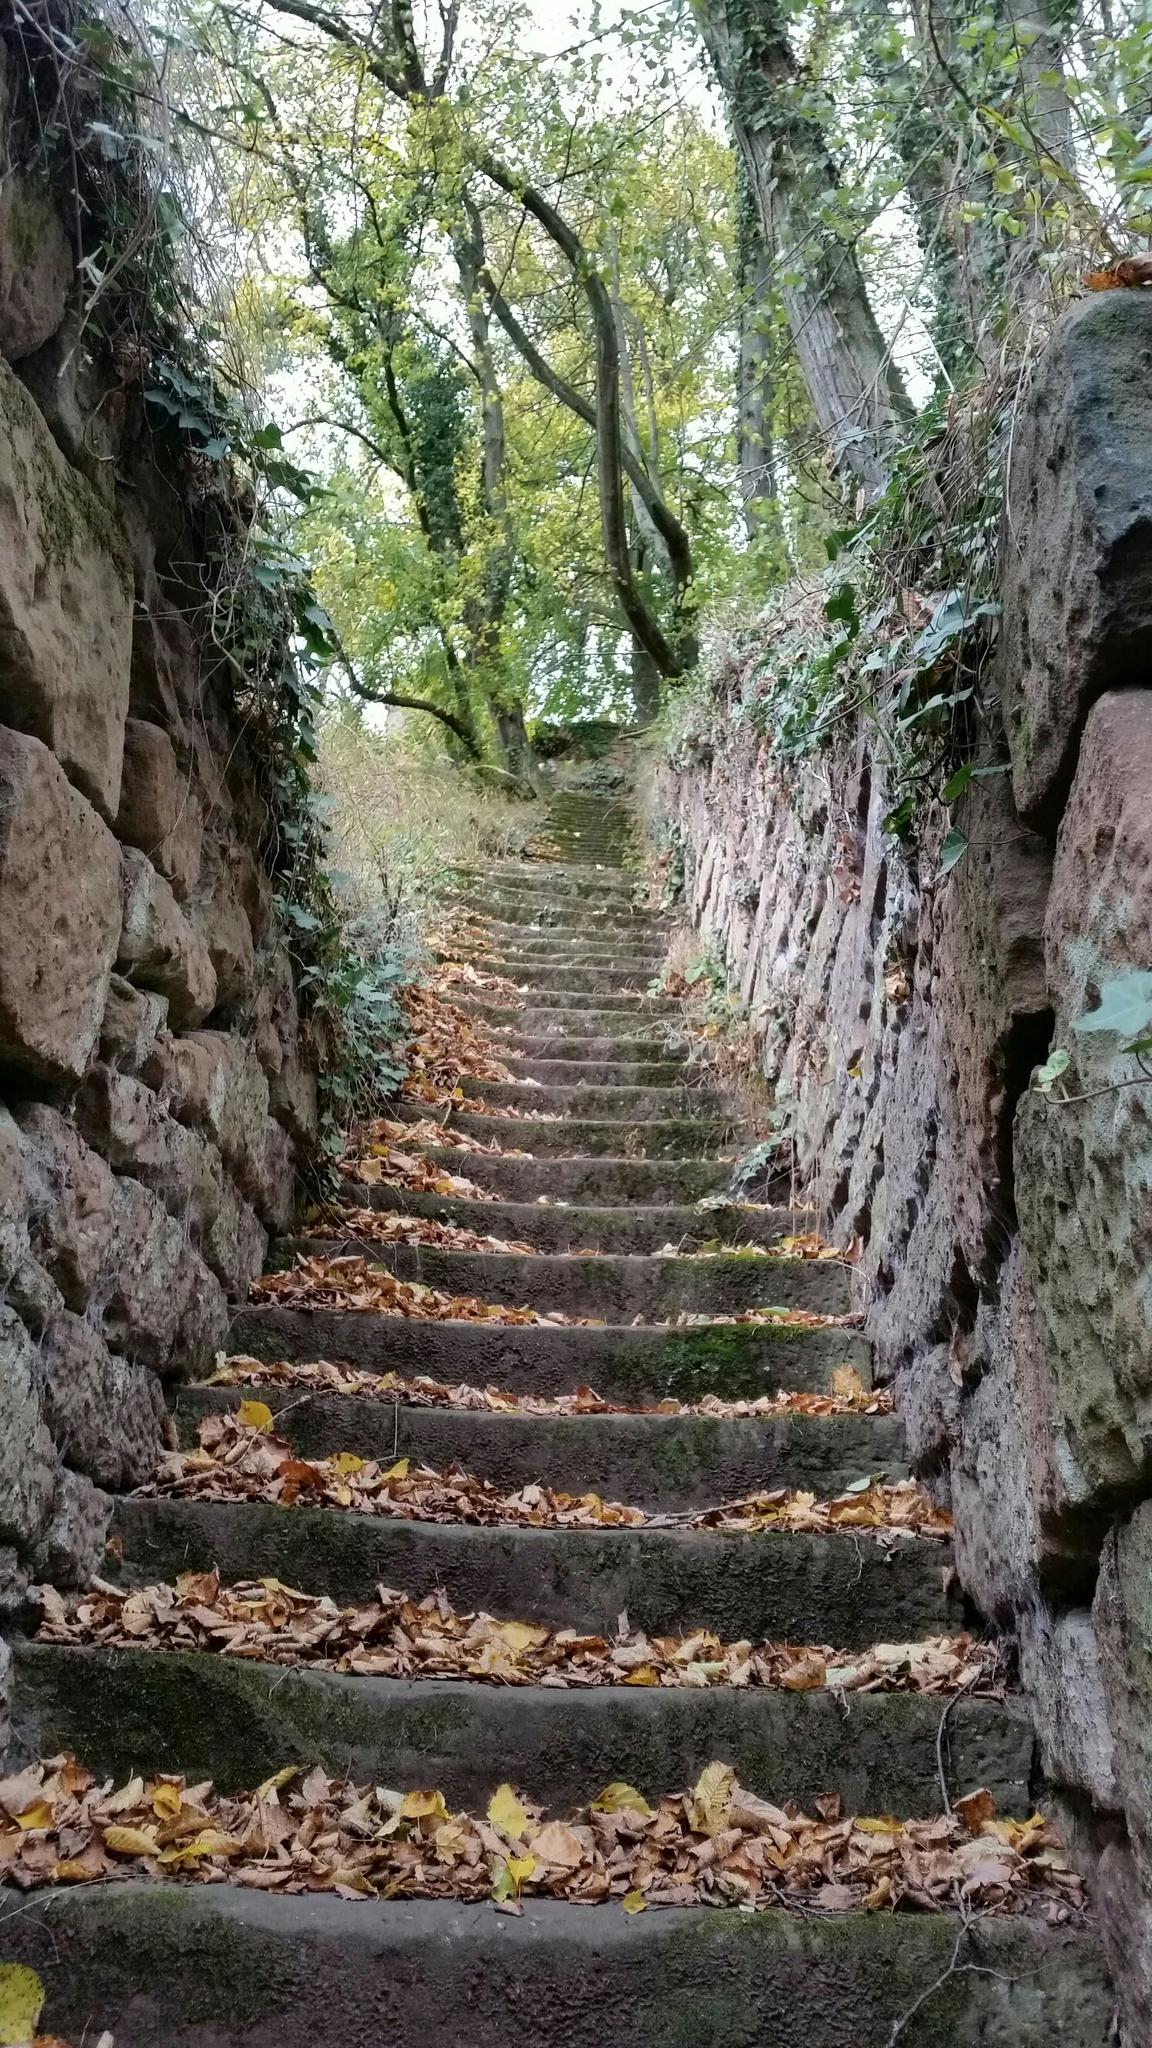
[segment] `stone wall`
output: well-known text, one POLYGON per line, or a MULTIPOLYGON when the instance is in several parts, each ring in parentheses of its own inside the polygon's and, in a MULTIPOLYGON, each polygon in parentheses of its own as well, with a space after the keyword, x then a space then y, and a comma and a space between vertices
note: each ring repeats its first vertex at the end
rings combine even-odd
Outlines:
POLYGON ((16 58, 0 39, 0 1621, 32 1576, 79 1584, 100 1566, 113 1493, 149 1476, 167 1434, 163 1381, 209 1363, 263 1258, 268 1235, 289 1221, 298 1157, 315 1132, 316 1096, 263 850, 272 838, 261 774, 236 711, 234 666, 212 639, 210 597, 222 526, 242 536, 247 513, 222 472, 209 490, 175 443, 165 446, 145 424, 139 362, 118 361, 80 321, 82 294, 65 206, 46 171, 23 173, 5 121, 16 58))
POLYGON ((918 1471, 955 1508, 958 1570, 978 1609, 1017 1636, 1049 1783, 1094 1874, 1133 2042, 1152 2041, 1152 1086, 1112 1086, 1138 1074, 1116 1038, 1072 1031, 1111 973, 1152 966, 1152 294, 1120 293, 1075 308, 1057 332, 1016 425, 1005 533, 1000 689, 1012 775, 975 784, 957 818, 970 850, 938 880, 938 833, 908 859, 881 826, 892 799, 862 731, 838 758, 784 764, 732 713, 742 679, 722 684, 708 730, 659 775, 658 800, 683 850, 689 913, 720 950, 755 1014, 768 1076, 794 1101, 799 1160, 835 1237, 862 1235, 861 1292, 881 1374, 895 1385, 918 1471), (1073 1051, 1064 1104, 1029 1091, 1030 1073, 1055 1044, 1073 1051))

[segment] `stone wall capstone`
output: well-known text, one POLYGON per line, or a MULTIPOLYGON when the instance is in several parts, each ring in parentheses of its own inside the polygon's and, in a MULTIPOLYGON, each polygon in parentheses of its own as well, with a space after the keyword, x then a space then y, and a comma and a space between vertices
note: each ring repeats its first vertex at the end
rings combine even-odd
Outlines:
POLYGON ((723 958, 754 1018, 765 1075, 790 1103, 800 1168, 834 1237, 864 1239, 859 1287, 880 1374, 896 1389, 916 1470, 956 1515, 956 1569, 977 1607, 1017 1639, 1046 1775, 1094 1882, 1132 2044, 1152 2043, 1152 1088, 1115 1037, 1074 1031, 1110 975, 1152 968, 1152 293, 1120 292, 1076 306, 1057 330, 1016 422, 1004 543, 1004 617, 998 657, 1008 775, 972 785, 955 817, 969 850, 943 878, 936 858, 944 821, 909 855, 882 828, 893 798, 865 727, 811 763, 781 760, 733 710, 742 675, 722 679, 706 723, 656 775, 655 806, 683 861, 685 910, 723 958), (1055 1045, 1073 1052, 1063 1100, 1031 1091, 1029 1077, 1055 1045))

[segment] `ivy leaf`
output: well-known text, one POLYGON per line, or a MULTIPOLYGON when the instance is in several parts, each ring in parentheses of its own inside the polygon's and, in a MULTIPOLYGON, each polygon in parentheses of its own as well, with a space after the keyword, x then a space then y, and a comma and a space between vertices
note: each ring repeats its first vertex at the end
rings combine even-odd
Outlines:
POLYGON ((948 831, 942 844, 939 863, 935 879, 940 880, 954 868, 967 850, 969 843, 965 834, 954 827, 948 831))
POLYGON ((1096 1009, 1075 1020, 1072 1028, 1081 1033, 1107 1032, 1142 1041, 1152 1022, 1152 971, 1132 970, 1101 983, 1099 1001, 1096 1009))
POLYGON ((1033 1077, 1032 1088, 1033 1092, 1046 1095, 1050 1094, 1055 1083, 1067 1070, 1070 1064, 1070 1055, 1064 1048, 1055 1048, 1045 1064, 1036 1069, 1033 1077))

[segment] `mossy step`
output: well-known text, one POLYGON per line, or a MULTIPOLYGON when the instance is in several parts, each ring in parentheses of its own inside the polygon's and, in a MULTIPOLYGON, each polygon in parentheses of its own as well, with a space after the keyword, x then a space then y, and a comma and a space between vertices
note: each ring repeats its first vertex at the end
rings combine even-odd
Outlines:
POLYGON ((591 902, 568 897, 551 900, 520 893, 489 890, 455 893, 447 902, 487 921, 493 936, 506 935, 516 930, 569 932, 591 936, 598 934, 632 934, 653 938, 666 937, 669 928, 662 914, 603 899, 591 902))
MULTIPOLYGON (((654 1512, 700 1508, 761 1489, 789 1486, 831 1496, 868 1477, 896 1480, 907 1476, 902 1424, 893 1416, 791 1416, 738 1420, 696 1416, 535 1416, 397 1405, 389 1400, 306 1392, 298 1388, 254 1389, 278 1417, 277 1428, 304 1457, 321 1457, 349 1451, 389 1463, 401 1456, 442 1471, 454 1462, 512 1492, 536 1481, 576 1495, 591 1491, 654 1512)), ((198 1425, 206 1415, 234 1411, 250 1390, 231 1387, 184 1387, 175 1396, 176 1419, 184 1444, 195 1444, 198 1425)))
POLYGON ((497 962, 508 963, 538 959, 561 960, 595 960, 604 964, 625 963, 632 959, 643 960, 654 974, 668 949, 662 942, 648 939, 632 933, 608 934, 561 933, 554 930, 537 935, 496 940, 494 957, 497 962))
POLYGON ((583 1203, 611 1207, 629 1203, 682 1205, 687 1206, 727 1191, 733 1174, 730 1160, 620 1158, 603 1155, 581 1158, 524 1158, 492 1153, 467 1153, 452 1147, 426 1147, 424 1153, 433 1163, 518 1202, 538 1203, 542 1195, 554 1202, 583 1203))
POLYGON ((290 1264, 298 1252, 311 1257, 358 1253, 394 1274, 448 1294, 619 1323, 670 1323, 682 1314, 732 1314, 760 1308, 799 1309, 830 1315, 844 1315, 851 1305, 848 1269, 838 1263, 774 1257, 764 1253, 719 1253, 690 1258, 606 1254, 594 1256, 455 1251, 417 1245, 383 1244, 350 1231, 341 1237, 282 1239, 276 1250, 282 1264, 290 1264))
POLYGON ((632 1205, 599 1207, 527 1201, 496 1202, 425 1193, 389 1186, 368 1187, 350 1181, 341 1188, 342 1201, 384 1212, 443 1220, 501 1239, 527 1242, 540 1252, 563 1253, 584 1250, 622 1254, 653 1254, 671 1242, 691 1250, 707 1242, 736 1245, 752 1242, 766 1245, 795 1227, 795 1218, 788 1210, 750 1207, 736 1204, 706 1208, 632 1205))
POLYGON ((656 1060, 613 1060, 609 1058, 581 1059, 577 1057, 538 1058, 507 1053, 503 1058, 513 1075, 549 1087, 589 1087, 664 1088, 680 1086, 693 1079, 684 1057, 656 1060))
MULTIPOLYGON (((539 1158, 601 1156, 682 1160, 720 1157, 732 1163, 753 1141, 729 1121, 710 1121, 702 1117, 658 1120, 651 1117, 639 1123, 613 1119, 582 1119, 568 1114, 549 1121, 461 1112, 453 1113, 452 1129, 508 1151, 523 1151, 539 1158)), ((398 1111, 399 1121, 419 1120, 403 1106, 398 1111)))
MULTIPOLYGON (((846 1812, 926 1817, 940 1809, 936 1740, 943 1702, 920 1694, 795 1694, 767 1689, 500 1686, 470 1681, 372 1679, 196 1652, 98 1649, 29 1644, 17 1651, 13 1708, 16 1760, 72 1751, 100 1776, 182 1774, 194 1781, 209 1777, 221 1793, 244 1791, 291 1763, 404 1789, 433 1786, 454 1806, 480 1810, 504 1780, 555 1811, 577 1806, 611 1780, 629 1783, 654 1802, 667 1789, 691 1785, 713 1759, 733 1764, 740 1782, 779 1804, 839 1792, 846 1812)), ((1027 1815, 1033 1739, 1029 1714, 1020 1703, 958 1699, 949 1712, 946 1756, 952 1797, 986 1786, 1004 1814, 1027 1815)))
POLYGON ((585 1064, 602 1061, 621 1066, 677 1063, 685 1058, 684 1052, 668 1044, 669 1034, 659 1029, 646 1036, 628 1036, 625 1028, 616 1033, 578 1035, 575 1027, 585 1021, 584 1016, 570 1018, 573 1029, 560 1032, 531 1033, 513 1029, 508 1033, 507 1042, 512 1050, 504 1055, 508 1064, 520 1070, 522 1061, 558 1061, 568 1064, 585 1064))
POLYGON ((504 1082, 465 1077, 461 1085, 464 1101, 474 1099, 525 1110, 543 1111, 577 1119, 585 1117, 633 1121, 724 1117, 728 1105, 718 1090, 697 1084, 644 1086, 628 1084, 593 1085, 585 1082, 554 1086, 523 1080, 504 1082))
POLYGON ((513 1614, 542 1625, 611 1633, 625 1611, 633 1627, 665 1635, 698 1624, 727 1639, 827 1642, 852 1648, 891 1638, 895 1622, 902 1640, 954 1630, 963 1620, 960 1595, 945 1588, 951 1551, 937 1540, 904 1537, 891 1545, 855 1532, 737 1534, 669 1528, 528 1528, 394 1519, 328 1507, 282 1507, 261 1502, 119 1497, 112 1521, 123 1559, 109 1558, 105 1575, 138 1585, 216 1566, 227 1580, 269 1577, 345 1604, 370 1599, 378 1585, 422 1589, 441 1584, 456 1609, 513 1614))
POLYGON ((636 899, 640 877, 633 872, 606 866, 590 869, 582 862, 578 873, 566 864, 550 863, 546 867, 497 865, 479 872, 453 871, 449 878, 459 892, 481 898, 492 895, 505 895, 523 900, 547 902, 562 901, 597 902, 618 907, 632 906, 636 899))
POLYGON ((563 992, 582 996, 600 993, 625 993, 646 994, 651 976, 645 967, 635 964, 617 967, 595 966, 581 962, 550 964, 531 962, 525 967, 522 979, 510 976, 529 997, 544 992, 563 992))
MULTIPOLYGON (((630 913, 616 919, 594 908, 584 920, 578 913, 565 909, 560 920, 553 914, 536 919, 526 912, 504 920, 482 911, 487 936, 497 945, 507 943, 513 946, 535 939, 570 939, 591 944, 627 943, 630 939, 651 949, 665 949, 671 934, 667 925, 648 914, 630 913)), ((522 905, 515 905, 516 910, 521 913, 522 905)))
POLYGON ((6 1916, 5 1957, 38 1968, 50 1992, 42 2024, 75 2040, 110 2030, 119 2048, 425 2048, 599 2048, 769 2048, 884 2048, 898 2024, 902 2048, 1104 2048, 1112 2036, 1113 1997, 1095 1936, 1011 1917, 982 1916, 969 1933, 955 1915, 810 1915, 701 1908, 627 1915, 618 1910, 529 1900, 517 1919, 495 1913, 491 1906, 412 1901, 353 1903, 328 1894, 280 1896, 225 1885, 170 1887, 120 1884, 36 1894, 6 1916))
POLYGON ((497 1031, 530 1037, 545 1034, 561 1041, 589 1034, 635 1040, 643 1036, 652 1047, 686 1043, 683 1012, 679 1005, 653 998, 637 1006, 633 999, 613 999, 614 1007, 606 1008, 602 997, 593 1008, 550 1002, 531 1008, 490 992, 486 997, 458 995, 458 1005, 468 1014, 479 1017, 497 1031))
POLYGON ((867 1383, 870 1373, 870 1347, 856 1332, 844 1328, 741 1324, 706 1324, 680 1328, 598 1327, 424 1321, 372 1313, 272 1306, 238 1309, 229 1335, 231 1350, 264 1359, 343 1360, 373 1372, 426 1373, 447 1382, 497 1386, 544 1395, 566 1393, 588 1383, 606 1398, 628 1402, 671 1396, 690 1402, 711 1393, 726 1398, 752 1398, 779 1390, 827 1390, 837 1367, 850 1364, 867 1383))

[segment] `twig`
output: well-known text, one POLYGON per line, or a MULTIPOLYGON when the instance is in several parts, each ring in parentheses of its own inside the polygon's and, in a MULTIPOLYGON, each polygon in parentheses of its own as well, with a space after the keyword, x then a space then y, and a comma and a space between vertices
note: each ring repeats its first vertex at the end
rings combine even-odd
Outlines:
POLYGON ((938 1779, 945 1812, 949 1813, 953 1811, 948 1789, 947 1774, 944 1759, 944 1748, 948 1718, 952 1709, 960 1695, 956 1694, 949 1697, 942 1712, 936 1736, 936 1755, 938 1779))

